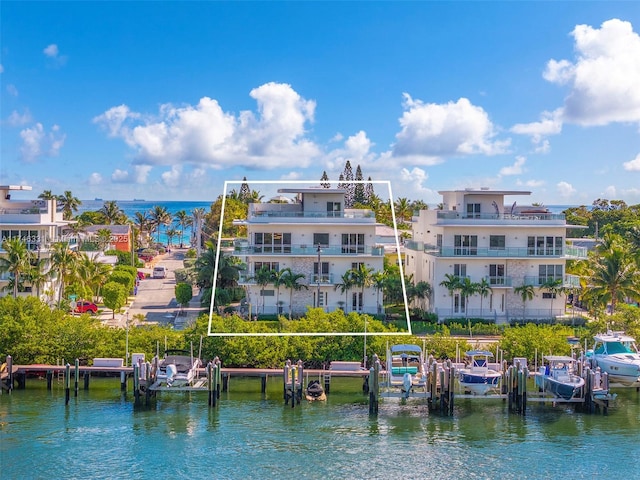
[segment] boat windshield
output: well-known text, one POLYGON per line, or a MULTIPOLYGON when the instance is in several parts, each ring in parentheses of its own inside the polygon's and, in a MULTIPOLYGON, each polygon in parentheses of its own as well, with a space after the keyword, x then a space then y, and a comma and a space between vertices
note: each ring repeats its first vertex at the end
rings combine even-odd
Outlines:
MULTIPOLYGON (((607 342, 606 346, 607 354, 618 354, 631 353, 635 353, 633 349, 631 348, 630 344, 625 344, 621 342, 607 342)), ((603 350, 604 345, 595 350, 595 353, 604 353, 603 350)))

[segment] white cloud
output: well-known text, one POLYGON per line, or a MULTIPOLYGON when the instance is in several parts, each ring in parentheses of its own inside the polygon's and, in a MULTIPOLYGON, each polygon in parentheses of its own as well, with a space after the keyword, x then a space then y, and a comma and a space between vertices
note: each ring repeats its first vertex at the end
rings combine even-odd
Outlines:
POLYGON ((494 141, 495 129, 487 114, 481 107, 475 106, 466 98, 460 98, 456 103, 450 102, 446 104, 425 104, 418 100, 414 100, 405 92, 404 112, 399 121, 402 128, 396 135, 397 141, 393 148, 393 156, 422 165, 433 165, 441 162, 444 156, 477 154, 492 155, 505 152, 511 141, 494 141))
POLYGON ((510 131, 517 134, 526 135, 531 136, 532 143, 537 144, 536 153, 546 153, 549 149, 549 143, 542 138, 546 136, 560 134, 562 130, 562 109, 558 109, 553 112, 542 112, 541 121, 524 124, 517 124, 511 127, 510 131))
MULTIPOLYGON (((434 192, 432 190, 425 187, 424 184, 429 178, 428 174, 422 168, 415 167, 410 171, 406 168, 402 168, 400 172, 400 177, 402 181, 411 184, 411 185, 416 193, 425 194, 430 194, 434 192)), ((400 196, 405 196, 401 194, 400 196)))
POLYGON ((8 84, 6 87, 6 91, 12 96, 16 97, 20 94, 19 93, 16 87, 12 84, 8 84))
POLYGON ((134 165, 134 180, 136 184, 143 184, 147 183, 148 176, 153 166, 147 165, 134 165))
POLYGON ((19 133, 22 140, 22 144, 20 148, 20 159, 25 162, 29 163, 46 156, 50 157, 57 156, 65 141, 66 135, 60 133, 59 126, 54 125, 48 134, 41 123, 36 123, 33 127, 24 129, 19 133))
POLYGON ((129 182, 129 172, 125 170, 118 169, 114 170, 114 171, 111 176, 111 180, 116 183, 125 183, 129 182))
POLYGON ((287 84, 268 83, 252 90, 249 95, 256 100, 258 112, 242 111, 237 116, 224 112, 216 100, 204 96, 196 106, 189 105, 178 107, 168 104, 161 106, 159 113, 155 118, 130 111, 126 105, 114 107, 94 118, 94 122, 104 126, 111 136, 122 138, 137 153, 138 161, 151 165, 172 165, 176 163, 202 164, 216 168, 232 166, 266 169, 290 166, 291 159, 295 158, 299 167, 306 167, 319 153, 318 147, 305 137, 305 124, 314 120, 315 102, 303 99, 287 84))
POLYGON ((89 176, 88 183, 90 186, 101 185, 103 182, 103 178, 101 174, 96 172, 94 172, 89 176))
POLYGON ((615 199, 617 197, 616 188, 615 186, 611 185, 607 187, 606 187, 603 193, 605 198, 613 198, 615 199))
POLYGON ((32 117, 29 110, 25 110, 23 114, 19 114, 15 109, 9 116, 7 120, 8 124, 12 126, 23 126, 32 121, 32 117))
POLYGON ((335 149, 326 154, 324 160, 325 165, 329 171, 338 170, 343 170, 347 160, 351 162, 354 173, 357 165, 359 164, 363 165, 374 161, 376 155, 369 150, 375 144, 369 139, 364 131, 360 131, 346 139, 342 148, 335 149))
POLYGON ((180 185, 182 180, 181 181, 182 173, 182 165, 173 165, 170 171, 163 172, 161 176, 162 182, 165 186, 172 187, 176 187, 180 185))
POLYGON ((572 32, 575 42, 576 59, 573 63, 567 60, 549 60, 543 77, 550 82, 569 86, 570 91, 565 100, 562 115, 564 121, 584 125, 605 125, 612 122, 640 122, 640 36, 634 32, 631 23, 617 19, 613 19, 603 22, 599 30, 588 25, 577 25, 572 32))
POLYGON ((638 154, 635 158, 635 159, 623 163, 623 168, 628 171, 640 171, 640 154, 638 154))
POLYGON ((518 156, 516 159, 515 163, 511 166, 504 167, 499 171, 499 175, 503 176, 518 175, 524 173, 524 165, 526 161, 526 157, 518 156))
POLYGON ((297 180, 301 178, 301 174, 298 172, 292 171, 288 173, 281 176, 280 177, 281 180, 289 180, 289 181, 293 180, 297 180))
POLYGON ((49 44, 43 51, 44 54, 48 57, 52 58, 56 58, 57 57, 59 53, 58 46, 55 44, 49 44))
POLYGON ((558 193, 561 197, 566 198, 570 197, 576 193, 577 192, 575 188, 570 184, 568 182, 562 181, 556 185, 556 189, 558 193))
POLYGON ((535 180, 533 179, 525 181, 521 181, 519 178, 516 182, 516 186, 523 186, 529 188, 537 188, 542 186, 546 183, 545 182, 541 180, 535 180))

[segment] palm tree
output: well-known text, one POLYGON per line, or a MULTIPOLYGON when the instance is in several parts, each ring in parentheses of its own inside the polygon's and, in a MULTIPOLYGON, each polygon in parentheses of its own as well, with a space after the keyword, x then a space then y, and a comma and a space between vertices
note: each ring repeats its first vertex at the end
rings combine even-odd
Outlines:
POLYGON ((110 225, 112 224, 117 225, 123 224, 126 220, 126 215, 122 209, 118 205, 116 201, 106 201, 103 205, 99 211, 99 213, 103 216, 103 220, 105 224, 110 225))
POLYGON ((477 290, 477 284, 471 281, 469 277, 464 277, 460 282, 459 287, 460 293, 464 303, 465 313, 465 319, 468 319, 468 298, 476 294, 477 290))
POLYGON ((77 278, 83 287, 91 290, 95 299, 100 296, 101 289, 107 281, 112 269, 110 265, 101 263, 83 253, 78 257, 77 270, 77 278))
POLYGON ((152 227, 151 219, 148 213, 136 211, 134 215, 134 224, 137 228, 139 233, 139 243, 147 245, 148 243, 148 236, 152 227))
POLYGON ((165 233, 167 237, 167 242, 169 246, 172 246, 173 238, 177 237, 179 235, 179 231, 173 228, 169 228, 171 229, 167 229, 165 233))
POLYGON ((42 288, 50 278, 50 275, 48 271, 45 271, 47 260, 45 259, 38 259, 31 262, 31 268, 28 273, 28 280, 32 287, 35 287, 36 291, 37 298, 41 299, 40 298, 40 293, 42 288))
POLYGON ((381 314, 380 295, 380 291, 384 288, 387 277, 386 271, 378 271, 373 274, 372 278, 372 282, 373 286, 376 290, 377 300, 377 312, 379 316, 381 314))
POLYGON ((53 244, 51 256, 51 271, 56 272, 59 283, 58 302, 59 304, 62 299, 62 295, 66 285, 68 284, 76 271, 77 261, 77 253, 70 249, 68 242, 58 242, 53 244))
MULTIPOLYGON (((370 267, 366 267, 365 263, 360 263, 357 268, 352 270, 352 276, 353 286, 361 288, 362 303, 364 303, 364 290, 372 285, 372 273, 374 269, 370 267)), ((364 305, 360 304, 359 306, 361 310, 364 305)))
POLYGON ((293 273, 289 268, 285 269, 286 273, 283 275, 282 280, 284 286, 289 289, 290 294, 289 303, 289 318, 291 321, 292 315, 292 308, 293 292, 298 291, 302 289, 308 289, 308 286, 304 284, 298 283, 298 280, 305 278, 304 274, 297 273, 293 273))
POLYGON ((610 247, 605 249, 598 249, 593 256, 593 264, 591 265, 588 283, 590 284, 589 295, 593 298, 597 299, 606 306, 609 302, 611 306, 611 313, 615 312, 617 303, 628 298, 640 299, 640 283, 638 279, 639 268, 633 256, 625 246, 624 242, 620 239, 616 243, 612 242, 610 247))
POLYGON ((160 243, 160 226, 168 226, 171 222, 172 219, 171 215, 164 206, 157 205, 152 208, 150 212, 150 216, 152 223, 157 231, 158 235, 157 242, 160 243))
POLYGON ((195 241, 196 249, 198 255, 200 254, 201 248, 201 239, 202 229, 206 213, 204 208, 199 207, 192 210, 191 214, 193 218, 192 221, 194 227, 193 232, 193 237, 195 241))
POLYGON ((174 216, 175 220, 180 227, 180 236, 179 234, 180 242, 180 247, 183 248, 183 240, 184 232, 185 228, 193 224, 193 220, 188 214, 185 210, 181 210, 176 212, 174 216))
POLYGON ((97 231, 97 236, 96 238, 99 249, 103 251, 110 245, 112 237, 112 233, 110 229, 106 228, 102 228, 97 231))
POLYGON ((40 194, 38 196, 39 199, 48 200, 57 199, 57 196, 53 194, 51 190, 45 190, 40 194))
POLYGON ((406 218, 411 218, 413 211, 411 207, 411 202, 405 197, 401 197, 396 200, 394 205, 396 217, 400 218, 400 223, 405 223, 406 218))
POLYGON ((15 238, 5 239, 2 243, 2 247, 5 252, 4 256, 0 258, 0 273, 7 272, 11 274, 13 281, 13 295, 16 299, 18 292, 18 288, 23 276, 26 278, 31 270, 31 261, 33 257, 33 253, 26 246, 25 242, 16 236, 15 238))
POLYGON ((416 283, 413 289, 415 294, 415 297, 421 300, 421 307, 424 312, 426 309, 426 303, 425 301, 429 299, 432 293, 432 289, 430 284, 425 281, 420 281, 416 283))
POLYGON ((476 293, 480 295, 481 306, 480 311, 480 316, 483 317, 483 299, 493 292, 492 288, 486 278, 483 277, 481 281, 477 285, 477 289, 476 293))
POLYGON ((71 191, 65 191, 63 195, 57 197, 57 200, 62 209, 63 213, 63 218, 67 220, 72 219, 74 212, 77 212, 78 208, 82 203, 78 198, 74 197, 71 191))
POLYGON ((460 289, 460 277, 453 274, 445 274, 445 280, 441 281, 439 285, 447 289, 451 298, 451 314, 453 317, 454 303, 454 295, 455 291, 460 289))
POLYGON ((348 293, 350 289, 354 286, 353 275, 353 270, 348 270, 343 274, 341 278, 342 282, 335 285, 334 288, 336 290, 340 289, 341 293, 345 293, 345 313, 348 309, 348 293))
POLYGON ((514 288, 514 293, 520 295, 523 302, 523 323, 525 319, 525 311, 526 301, 530 301, 533 300, 534 296, 535 289, 533 285, 527 284, 523 284, 520 286, 514 288))
POLYGON ((262 299, 262 314, 264 315, 265 302, 264 289, 267 285, 273 282, 273 272, 269 267, 265 265, 260 268, 254 275, 252 279, 256 281, 256 284, 260 286, 260 292, 262 299))
POLYGON ((546 282, 541 285, 541 288, 547 291, 550 295, 551 299, 550 310, 551 318, 553 318, 553 301, 556 295, 563 292, 563 283, 562 279, 558 279, 551 277, 546 282))
MULTIPOLYGON (((288 268, 284 268, 284 269, 273 272, 273 283, 276 290, 276 303, 280 308, 279 292, 281 286, 285 285, 284 276, 291 274, 291 270, 288 268)), ((278 307, 278 314, 281 313, 278 307)))

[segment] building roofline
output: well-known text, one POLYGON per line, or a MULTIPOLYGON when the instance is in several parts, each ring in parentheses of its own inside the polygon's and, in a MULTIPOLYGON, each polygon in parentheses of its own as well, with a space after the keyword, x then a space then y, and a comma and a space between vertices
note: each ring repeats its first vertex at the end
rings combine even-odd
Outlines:
POLYGON ((334 188, 325 188, 318 186, 320 187, 298 188, 286 188, 278 189, 278 193, 316 193, 335 194, 337 193, 342 194, 346 194, 346 189, 334 188))
POLYGON ((477 189, 473 188, 465 188, 467 189, 454 190, 450 190, 438 191, 438 194, 443 195, 449 193, 462 193, 471 194, 494 195, 498 194, 503 195, 531 195, 531 191, 502 190, 493 190, 486 188, 481 188, 477 189))

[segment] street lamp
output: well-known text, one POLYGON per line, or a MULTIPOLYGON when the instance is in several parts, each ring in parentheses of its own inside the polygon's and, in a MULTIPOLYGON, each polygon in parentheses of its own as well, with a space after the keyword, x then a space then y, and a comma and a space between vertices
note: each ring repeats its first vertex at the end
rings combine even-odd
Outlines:
POLYGON ((317 284, 316 307, 320 308, 320 276, 322 271, 321 260, 321 247, 319 243, 318 242, 317 249, 318 258, 317 277, 317 284))

